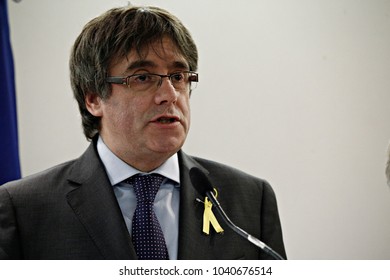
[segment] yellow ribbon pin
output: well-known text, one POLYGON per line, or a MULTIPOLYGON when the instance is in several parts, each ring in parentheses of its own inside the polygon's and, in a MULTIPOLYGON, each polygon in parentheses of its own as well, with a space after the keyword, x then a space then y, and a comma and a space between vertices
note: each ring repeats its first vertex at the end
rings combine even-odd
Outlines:
MULTIPOLYGON (((209 198, 205 197, 204 206, 203 225, 203 232, 208 235, 209 235, 210 227, 210 222, 216 232, 218 233, 222 233, 224 231, 222 227, 221 227, 212 211, 212 203, 207 199, 209 198)), ((214 188, 215 193, 215 197, 217 197, 218 194, 216 189, 214 188)))

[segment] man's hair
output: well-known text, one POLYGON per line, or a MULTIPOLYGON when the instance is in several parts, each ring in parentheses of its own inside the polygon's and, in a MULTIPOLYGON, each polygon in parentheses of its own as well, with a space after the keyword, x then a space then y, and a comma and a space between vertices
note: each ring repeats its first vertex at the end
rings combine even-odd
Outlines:
POLYGON ((127 56, 130 51, 135 51, 141 57, 151 44, 158 42, 162 43, 163 38, 168 37, 176 46, 181 54, 188 61, 190 71, 197 71, 198 55, 196 46, 189 32, 179 19, 165 10, 157 7, 144 7, 129 6, 120 8, 114 8, 91 20, 84 28, 74 43, 70 58, 70 74, 71 84, 74 96, 77 101, 82 119, 82 126, 86 137, 89 141, 98 133, 100 126, 100 118, 90 114, 86 107, 85 98, 87 94, 96 94, 105 101, 111 94, 111 85, 105 82, 110 65, 127 56))

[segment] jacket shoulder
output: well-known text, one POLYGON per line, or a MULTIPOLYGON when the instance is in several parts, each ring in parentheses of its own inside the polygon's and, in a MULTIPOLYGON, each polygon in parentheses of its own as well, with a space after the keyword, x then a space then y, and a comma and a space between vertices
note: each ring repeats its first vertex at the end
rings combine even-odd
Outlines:
POLYGON ((270 185, 265 179, 252 175, 241 170, 235 167, 230 166, 223 163, 218 162, 207 159, 192 156, 192 158, 210 172, 210 177, 224 178, 227 180, 239 181, 243 181, 263 185, 263 184, 270 185))
POLYGON ((85 152, 78 158, 60 164, 35 174, 27 176, 21 179, 7 183, 1 187, 3 187, 11 192, 16 190, 31 191, 38 191, 47 188, 53 189, 62 187, 70 182, 77 184, 81 181, 94 175, 94 172, 101 166, 93 143, 92 142, 85 152))
POLYGON ((24 177, 24 178, 9 182, 5 184, 0 187, 6 189, 10 192, 13 192, 18 190, 29 191, 36 188, 41 188, 45 186, 53 186, 67 176, 72 169, 74 164, 76 160, 72 160, 57 165, 43 171, 24 177))

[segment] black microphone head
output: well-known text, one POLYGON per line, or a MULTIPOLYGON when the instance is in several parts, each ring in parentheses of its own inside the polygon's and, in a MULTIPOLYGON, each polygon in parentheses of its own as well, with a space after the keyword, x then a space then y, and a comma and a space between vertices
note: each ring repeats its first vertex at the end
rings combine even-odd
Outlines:
POLYGON ((213 192, 213 188, 211 183, 205 173, 200 170, 199 168, 195 167, 194 167, 190 169, 189 173, 191 181, 193 185, 199 193, 205 196, 207 191, 213 192))

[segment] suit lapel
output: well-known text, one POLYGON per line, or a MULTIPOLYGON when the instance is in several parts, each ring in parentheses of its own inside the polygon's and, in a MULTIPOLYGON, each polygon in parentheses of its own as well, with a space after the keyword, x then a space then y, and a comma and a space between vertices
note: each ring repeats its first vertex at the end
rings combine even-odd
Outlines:
MULTIPOLYGON (((86 151, 75 163, 68 178, 70 189, 67 195, 68 203, 90 236, 105 259, 137 259, 131 240, 114 193, 103 166, 98 156, 93 142, 86 151)), ((217 234, 212 230, 209 236, 202 233, 204 205, 196 200, 198 198, 203 200, 203 196, 197 192, 193 186, 189 177, 189 170, 193 167, 198 167, 207 174, 210 173, 192 158, 180 150, 179 157, 181 184, 179 227, 179 240, 178 259, 217 259, 218 248, 214 248, 215 241, 220 240, 224 235, 217 234)))
POLYGON ((83 225, 105 259, 136 259, 136 255, 127 229, 123 219, 122 214, 113 191, 106 174, 103 165, 97 155, 94 143, 92 143, 87 150, 75 163, 68 179, 73 188, 67 195, 68 202, 80 221, 83 225))
POLYGON ((203 222, 203 217, 204 205, 196 200, 197 197, 203 201, 204 197, 196 191, 191 182, 189 175, 189 170, 193 167, 197 167, 204 171, 207 175, 209 173, 207 170, 193 159, 185 154, 184 152, 180 151, 179 154, 181 185, 180 204, 179 229, 179 246, 178 259, 216 259, 219 257, 214 255, 215 250, 213 250, 214 244, 217 239, 223 238, 223 236, 211 230, 210 235, 206 235, 202 232, 203 222))

